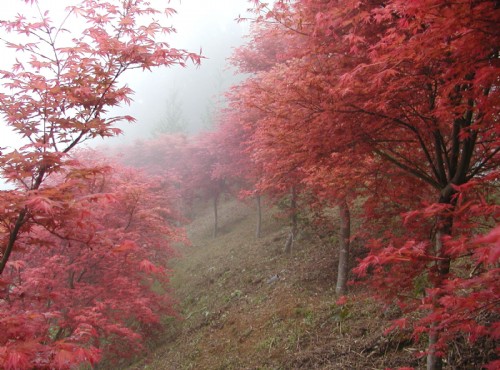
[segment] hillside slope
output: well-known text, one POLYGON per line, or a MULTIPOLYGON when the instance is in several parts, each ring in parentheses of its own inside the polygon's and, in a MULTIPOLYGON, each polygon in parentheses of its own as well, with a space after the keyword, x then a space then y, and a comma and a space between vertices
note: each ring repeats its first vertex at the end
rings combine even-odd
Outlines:
POLYGON ((398 314, 389 310, 383 311, 381 307, 363 298, 359 288, 353 288, 351 294, 358 300, 341 307, 335 303, 334 285, 336 273, 335 241, 326 242, 311 232, 303 232, 291 256, 283 254, 282 250, 287 234, 286 223, 273 217, 268 210, 264 215, 263 238, 256 240, 254 236, 255 221, 254 208, 230 199, 221 205, 220 236, 215 239, 211 237, 212 216, 210 208, 204 209, 187 229, 193 245, 184 249, 182 256, 173 262, 172 284, 178 300, 182 321, 172 321, 171 328, 162 339, 163 343, 145 359, 136 364, 132 369, 384 369, 390 367, 408 366, 421 367, 424 360, 417 360, 413 352, 418 350, 407 341, 408 333, 398 333, 384 336, 383 331, 388 325, 388 319, 398 314))

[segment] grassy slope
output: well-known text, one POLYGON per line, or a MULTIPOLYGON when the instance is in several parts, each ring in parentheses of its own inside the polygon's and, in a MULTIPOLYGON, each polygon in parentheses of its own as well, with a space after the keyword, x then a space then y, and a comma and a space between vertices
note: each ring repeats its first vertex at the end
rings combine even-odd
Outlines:
POLYGON ((383 315, 381 307, 361 297, 361 292, 354 288, 351 294, 360 298, 357 302, 349 304, 343 312, 335 303, 334 284, 336 273, 336 253, 334 243, 326 243, 312 234, 300 238, 291 256, 283 255, 282 250, 287 232, 286 226, 268 213, 264 214, 263 237, 257 241, 254 237, 255 217, 253 208, 232 200, 222 204, 220 212, 222 229, 219 238, 211 238, 212 217, 210 208, 204 209, 188 228, 193 245, 185 250, 182 257, 174 261, 172 283, 179 301, 179 308, 184 320, 172 324, 161 345, 143 361, 136 364, 133 369, 378 369, 402 366, 420 367, 424 364, 411 353, 415 351, 400 332, 383 337, 383 329, 388 325, 387 312, 383 315))

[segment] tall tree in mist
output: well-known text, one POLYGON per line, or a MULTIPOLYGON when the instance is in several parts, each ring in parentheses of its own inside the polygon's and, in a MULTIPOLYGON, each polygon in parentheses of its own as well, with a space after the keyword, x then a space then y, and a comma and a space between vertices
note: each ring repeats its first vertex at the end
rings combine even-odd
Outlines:
POLYGON ((140 335, 126 327, 133 321, 146 324, 157 320, 162 299, 154 296, 147 285, 162 274, 163 257, 168 251, 165 237, 173 230, 167 226, 168 212, 163 208, 152 183, 138 185, 138 178, 132 177, 109 188, 112 180, 102 176, 103 167, 83 157, 78 161, 73 154, 80 144, 93 138, 113 136, 121 132, 114 125, 121 121, 134 121, 134 117, 110 115, 109 108, 130 103, 132 91, 123 80, 127 71, 133 69, 151 69, 162 66, 183 65, 190 60, 198 64, 200 56, 170 47, 163 39, 174 30, 163 24, 174 9, 153 9, 147 1, 82 1, 76 6, 67 7, 66 18, 58 25, 48 12, 44 12, 36 0, 19 1, 20 8, 31 5, 37 14, 34 18, 20 14, 14 19, 0 22, 3 46, 16 50, 17 59, 11 69, 1 71, 3 88, 0 94, 0 115, 19 138, 20 148, 0 148, 0 176, 10 183, 11 190, 0 190, 0 300, 1 304, 0 367, 8 369, 67 368, 98 360, 102 344, 121 336, 137 344, 140 335))
MULTIPOLYGON (((148 2, 137 0, 129 2, 114 1, 97 3, 89 0, 67 8, 67 16, 61 24, 55 24, 49 13, 40 11, 35 19, 26 18, 20 15, 12 21, 3 21, 0 25, 5 33, 5 46, 18 51, 19 55, 11 70, 2 71, 4 91, 0 96, 0 111, 6 122, 26 145, 14 150, 2 150, 0 157, 1 175, 14 186, 15 190, 1 193, 5 207, 1 215, 2 226, 0 274, 4 271, 10 255, 20 237, 29 232, 33 223, 39 222, 36 208, 32 207, 33 199, 50 198, 59 192, 57 188, 43 186, 49 176, 60 171, 68 158, 67 154, 84 141, 97 137, 113 136, 121 132, 113 125, 122 120, 133 121, 133 116, 111 116, 106 113, 110 107, 129 103, 132 92, 122 78, 127 70, 141 68, 146 69, 177 64, 184 65, 188 58, 198 63, 198 56, 179 49, 171 49, 167 43, 156 39, 163 34, 168 34, 174 30, 153 19, 172 14, 172 9, 159 10, 151 8, 148 2), (72 19, 78 20, 73 24, 84 24, 83 29, 71 30, 72 19)), ((25 1, 33 5, 38 9, 38 1, 25 1)))
MULTIPOLYGON (((403 1, 341 1, 336 3, 313 0, 302 0, 297 2, 279 1, 272 6, 256 1, 256 20, 265 26, 255 29, 252 40, 254 44, 236 54, 236 63, 254 73, 243 98, 250 109, 259 109, 263 115, 254 134, 254 154, 270 171, 263 171, 269 180, 288 165, 300 171, 298 182, 312 184, 322 178, 324 187, 338 187, 343 180, 349 184, 350 171, 342 171, 343 179, 317 175, 327 167, 336 176, 335 168, 363 167, 364 177, 353 191, 368 198, 366 214, 373 236, 369 243, 370 253, 357 270, 360 274, 374 273, 369 281, 380 295, 389 300, 397 299, 408 311, 420 310, 425 318, 413 323, 416 336, 424 331, 430 336, 427 369, 439 369, 449 341, 464 334, 473 342, 478 337, 495 338, 495 324, 489 321, 498 311, 495 301, 498 293, 491 282, 500 272, 496 265, 498 254, 491 243, 499 228, 490 231, 499 216, 493 193, 497 186, 500 155, 498 115, 499 93, 498 84, 500 35, 496 29, 500 14, 496 1, 449 3, 433 0, 410 3, 403 1), (424 296, 413 299, 412 292, 417 279, 426 279, 428 286, 424 296), (389 224, 399 220, 399 228, 391 229, 389 224), (279 53, 271 46, 273 42, 281 47, 279 53), (469 275, 464 264, 475 274, 469 275), (482 239, 475 235, 488 234, 482 239)), ((408 325, 411 319, 399 320, 398 325, 408 325)))
POLYGON ((56 368, 65 369, 86 364, 94 364, 103 357, 112 363, 141 352, 144 335, 151 335, 156 327, 161 328, 160 319, 162 315, 173 315, 173 302, 167 291, 168 276, 164 268, 173 253, 169 243, 181 240, 183 233, 171 225, 175 222, 170 194, 158 178, 129 168, 122 167, 96 152, 80 151, 74 163, 66 169, 66 173, 50 178, 51 185, 61 184, 59 197, 32 199, 30 206, 37 210, 39 221, 43 216, 47 221, 32 225, 29 233, 22 236, 23 250, 16 249, 2 279, 9 285, 1 290, 3 302, 0 306, 0 367, 7 369, 56 368))
POLYGON ((184 113, 182 100, 180 97, 180 90, 175 88, 169 92, 169 93, 163 109, 164 113, 160 120, 153 129, 153 134, 163 133, 170 134, 187 133, 189 124, 185 117, 184 113))

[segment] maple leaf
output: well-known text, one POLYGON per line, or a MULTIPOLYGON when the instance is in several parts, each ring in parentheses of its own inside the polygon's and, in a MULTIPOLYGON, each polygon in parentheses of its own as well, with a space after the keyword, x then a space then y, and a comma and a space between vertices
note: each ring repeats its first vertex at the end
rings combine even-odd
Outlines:
POLYGON ((341 296, 341 297, 337 299, 335 303, 338 305, 345 305, 348 301, 348 297, 346 296, 341 296))
POLYGON ((20 260, 16 260, 14 261, 10 261, 10 264, 11 268, 12 268, 19 271, 20 270, 26 265, 24 261, 20 260))
MULTIPOLYGON (((3 365, 6 370, 10 370, 27 369, 30 367, 29 357, 24 353, 14 350, 6 348, 4 351, 7 353, 3 356, 4 358, 3 365)), ((0 349, 1 351, 1 346, 0 349)))
POLYGON ((112 249, 112 252, 116 253, 120 253, 129 252, 134 250, 138 248, 137 244, 133 241, 129 240, 125 240, 118 246, 112 249))
POLYGON ((495 360, 487 364, 483 365, 483 369, 484 368, 488 370, 494 370, 499 368, 500 366, 500 360, 495 360))
POLYGON ((477 238, 475 243, 484 244, 488 244, 488 247, 479 249, 474 252, 479 261, 485 262, 492 265, 496 264, 500 259, 500 226, 497 226, 486 235, 477 238))
POLYGON ((127 16, 122 18, 121 19, 119 23, 119 24, 125 26, 130 26, 134 25, 135 22, 133 18, 129 16, 127 16))
POLYGON ((54 364, 55 366, 60 369, 66 369, 70 368, 73 363, 75 363, 75 354, 72 350, 64 349, 60 349, 55 353, 54 364))
POLYGON ((56 207, 56 203, 45 197, 41 196, 31 196, 26 203, 27 206, 36 211, 38 211, 42 213, 53 214, 54 210, 54 207, 56 207))
POLYGON ((161 271, 161 270, 148 260, 142 260, 139 264, 139 269, 142 271, 150 273, 156 273, 161 271))

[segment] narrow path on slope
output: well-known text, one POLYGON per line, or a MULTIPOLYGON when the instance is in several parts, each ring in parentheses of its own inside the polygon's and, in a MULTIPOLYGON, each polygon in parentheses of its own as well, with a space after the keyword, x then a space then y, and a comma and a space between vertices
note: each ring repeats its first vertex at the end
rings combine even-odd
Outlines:
POLYGON ((221 205, 221 233, 216 239, 212 238, 212 215, 210 207, 197 212, 198 216, 187 228, 193 245, 184 249, 182 256, 173 262, 172 286, 179 301, 179 311, 183 318, 182 322, 173 320, 164 338, 165 343, 144 360, 135 365, 134 369, 381 369, 388 367, 418 365, 404 335, 382 336, 384 318, 378 306, 366 301, 359 302, 342 307, 335 304, 334 286, 336 255, 334 247, 311 232, 303 232, 291 257, 281 253, 288 233, 286 223, 273 217, 268 210, 264 215, 263 238, 256 240, 254 236, 255 224, 254 208, 233 200, 228 200, 221 205))

